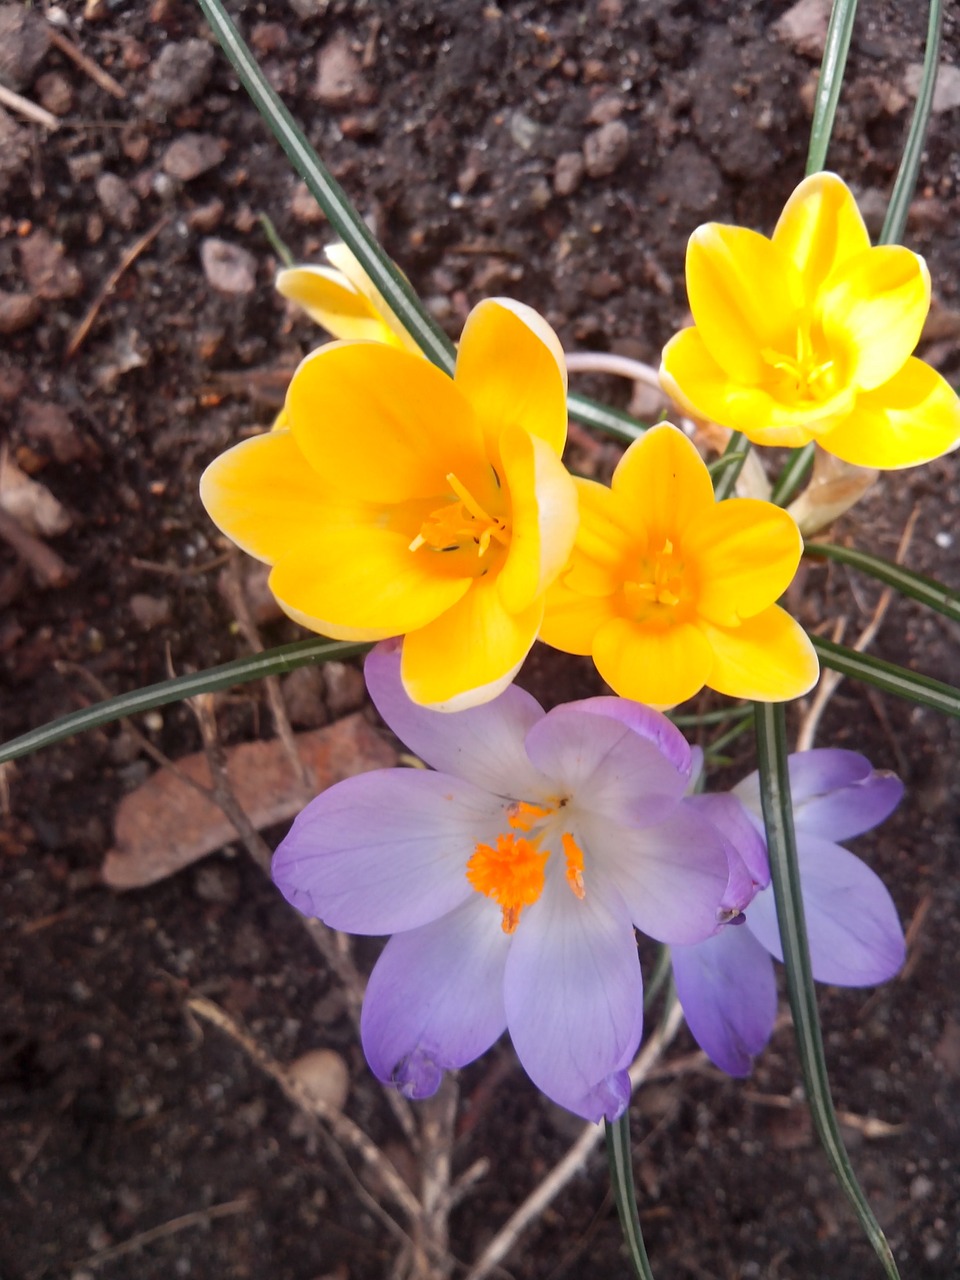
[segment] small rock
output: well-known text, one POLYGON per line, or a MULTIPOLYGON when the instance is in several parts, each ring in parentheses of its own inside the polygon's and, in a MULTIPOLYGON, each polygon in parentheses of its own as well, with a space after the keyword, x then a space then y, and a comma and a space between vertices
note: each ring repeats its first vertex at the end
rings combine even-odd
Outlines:
POLYGON ((70 176, 75 185, 79 185, 90 181, 100 174, 103 168, 103 153, 98 151, 90 151, 67 157, 67 165, 70 176))
POLYGON ((0 290, 0 334, 9 335, 20 331, 32 325, 40 316, 42 308, 39 298, 28 293, 11 293, 0 290))
POLYGON ((348 664, 332 661, 323 664, 323 675, 326 692, 326 703, 332 718, 336 719, 362 706, 367 696, 362 672, 348 664))
POLYGON ((138 198, 127 184, 119 176, 106 171, 98 177, 95 186, 97 197, 108 219, 117 226, 128 230, 135 225, 139 213, 140 205, 138 198))
POLYGON ((56 240, 44 229, 38 228, 20 243, 21 258, 25 279, 37 297, 48 300, 59 300, 77 296, 83 288, 83 280, 79 270, 66 256, 63 244, 56 240))
POLYGON ((348 1097, 350 1083, 348 1069, 342 1057, 333 1050, 321 1049, 308 1052, 294 1061, 288 1069, 288 1074, 309 1098, 335 1110, 341 1111, 348 1097))
POLYGON ((281 681, 282 692, 289 718, 296 727, 309 729, 319 727, 327 722, 328 716, 325 700, 325 685, 321 667, 315 666, 303 666, 292 672, 281 681))
POLYGON ((224 202, 218 198, 214 199, 194 209, 187 215, 186 222, 191 229, 198 231, 202 234, 207 234, 215 229, 221 223, 225 210, 224 202))
POLYGON ((307 187, 305 182, 299 181, 294 186, 289 203, 289 210, 294 220, 302 225, 318 225, 326 220, 325 214, 307 187))
POLYGON ((16 92, 21 92, 32 84, 37 68, 47 52, 49 41, 46 23, 38 9, 30 9, 22 3, 0 4, 0 83, 16 92))
POLYGON ((0 403, 10 404, 19 399, 22 395, 27 385, 27 376, 23 370, 12 365, 5 366, 0 363, 0 403))
POLYGON ((287 44, 287 34, 284 25, 279 22, 257 22, 251 32, 250 43, 257 54, 263 55, 277 52, 285 48, 287 44))
POLYGON ((30 136, 27 130, 19 126, 9 113, 0 106, 0 196, 14 185, 29 162, 31 151, 30 136))
POLYGON ((629 131, 621 120, 613 120, 587 135, 583 145, 583 151, 586 170, 590 177, 597 178, 611 175, 625 159, 629 151, 630 141, 629 131))
POLYGON ((74 99, 72 84, 62 72, 49 72, 39 77, 36 88, 41 104, 45 109, 58 116, 65 116, 72 110, 74 99))
POLYGON ((554 191, 561 196, 568 196, 573 194, 581 184, 585 168, 584 159, 581 152, 561 152, 556 161, 553 182, 554 191))
POLYGON ((603 125, 619 118, 623 110, 623 100, 617 95, 605 95, 596 101, 591 108, 586 119, 587 123, 593 125, 603 125))
POLYGON ((145 594, 134 594, 129 601, 130 610, 135 620, 144 630, 148 631, 168 623, 171 617, 171 607, 169 599, 162 597, 155 597, 145 594))
POLYGON ((20 426, 23 436, 32 447, 53 457, 56 462, 66 464, 77 462, 88 454, 88 449, 83 437, 78 433, 66 411, 60 406, 52 402, 24 399, 20 406, 20 426))
POLYGON ((5 452, 0 457, 0 508, 12 517, 29 533, 42 538, 56 536, 65 532, 71 527, 72 521, 70 515, 48 488, 28 477, 5 452))
POLYGON ((218 238, 210 237, 201 243, 201 261, 205 275, 211 286, 220 292, 230 295, 245 295, 255 292, 257 261, 247 250, 218 238))
POLYGON ((773 33, 797 53, 810 59, 820 61, 824 51, 828 26, 832 7, 831 0, 799 0, 772 25, 773 33))
MULTIPOLYGON (((938 72, 933 98, 932 111, 934 115, 945 113, 960 106, 960 67, 941 61, 938 72)), ((922 81, 923 71, 922 64, 911 64, 906 69, 904 80, 905 91, 910 98, 916 98, 922 81)))
POLYGON ((170 144, 162 158, 162 168, 170 176, 185 182, 190 181, 220 164, 225 156, 225 146, 221 140, 210 135, 187 132, 170 144))
POLYGON ((203 39, 193 38, 182 42, 165 44, 149 73, 149 84, 145 97, 145 106, 168 110, 186 106, 205 89, 211 74, 215 56, 213 47, 203 39))
POLYGON ((523 112, 516 110, 509 117, 509 132, 514 143, 524 151, 529 151, 534 147, 541 132, 541 126, 534 120, 523 112))
POLYGON ((359 101, 369 101, 369 95, 363 76, 360 61, 352 50, 349 37, 342 32, 336 35, 320 49, 317 58, 317 74, 313 92, 313 96, 324 105, 332 107, 343 107, 359 101))

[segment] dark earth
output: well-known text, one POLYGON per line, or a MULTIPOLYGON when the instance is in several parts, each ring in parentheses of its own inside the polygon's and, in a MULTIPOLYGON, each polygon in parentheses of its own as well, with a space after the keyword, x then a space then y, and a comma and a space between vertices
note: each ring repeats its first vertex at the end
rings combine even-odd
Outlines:
MULTIPOLYGON (((0 726, 4 739, 67 712, 110 694, 232 659, 249 650, 222 589, 226 549, 196 498, 202 466, 245 432, 269 425, 290 371, 320 335, 272 291, 277 256, 257 216, 266 212, 297 259, 316 260, 331 235, 187 0, 75 0, 51 8, 0 4, 0 83, 54 116, 46 125, 0 109, 0 417, 6 458, 63 504, 23 554, 0 542, 0 726), (102 305, 86 331, 79 324, 102 291, 102 305)), ((130 729, 112 726, 47 749, 3 772, 0 848, 0 1278, 160 1277, 371 1280, 391 1275, 397 1245, 281 1092, 236 1044, 186 1011, 192 994, 216 1000, 280 1063, 322 1046, 340 1052, 350 1072, 346 1112, 402 1162, 402 1135, 364 1063, 341 993, 299 924, 239 843, 150 887, 118 894, 100 880, 118 803, 156 769, 130 729), (107 1251, 165 1223, 169 1228, 117 1257, 107 1251)), ((787 0, 587 0, 583 1, 274 0, 230 6, 271 79, 384 244, 452 336, 480 297, 506 293, 541 309, 570 350, 612 350, 651 362, 685 316, 685 238, 705 219, 740 221, 767 231, 802 174, 823 25, 814 2, 799 25, 782 25, 787 0)), ((960 899, 956 723, 845 681, 829 705, 816 741, 861 750, 908 784, 901 811, 855 847, 889 883, 908 933, 909 959, 900 977, 878 991, 819 992, 833 1090, 854 1164, 907 1278, 932 1280, 960 1275, 960 899)), ((829 1172, 803 1108, 791 1031, 783 1024, 746 1083, 703 1067, 683 1030, 667 1057, 688 1063, 638 1091, 632 1117, 641 1219, 656 1275, 671 1280, 858 1280, 881 1272, 829 1172)), ((451 1215, 451 1253, 467 1266, 581 1128, 537 1096, 503 1044, 465 1073, 455 1172, 486 1156, 491 1166, 451 1215)), ((829 161, 851 183, 876 231, 906 135, 926 8, 864 0, 829 161)), ((936 304, 923 353, 954 381, 960 372, 960 28, 947 12, 942 83, 906 237, 931 265, 936 304)), ((959 588, 956 456, 882 481, 833 531, 840 540, 892 557, 911 512, 918 514, 906 563, 959 588)), ((629 1275, 600 1153, 503 1263, 516 1280, 629 1275)), ((940 616, 894 601, 872 646, 883 657, 960 684, 955 631, 940 616)), ((821 563, 805 568, 790 600, 801 621, 829 633, 842 616, 850 643, 870 618, 879 593, 872 583, 821 563)), ((296 728, 315 729, 363 706, 362 685, 347 666, 285 686, 296 728)), ((549 704, 598 690, 584 663, 537 650, 522 678, 549 704)), ((227 746, 273 734, 261 685, 218 697, 219 734, 227 746)), ((140 720, 148 739, 173 759, 201 748, 195 716, 179 704, 140 720)), ((570 461, 608 474, 619 447, 578 440, 570 461)), ((265 645, 303 634, 256 598, 265 645)), ((738 739, 720 786, 753 768, 749 745, 738 739)), ((591 379, 578 388, 626 404, 626 383, 591 379)))

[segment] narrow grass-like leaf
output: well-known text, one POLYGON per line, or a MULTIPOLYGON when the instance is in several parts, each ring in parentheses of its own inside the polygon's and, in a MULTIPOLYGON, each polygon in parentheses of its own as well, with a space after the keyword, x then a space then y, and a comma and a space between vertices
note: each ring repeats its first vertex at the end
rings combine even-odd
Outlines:
POLYGON ((960 593, 953 591, 935 580, 863 551, 834 544, 812 541, 805 543, 805 554, 838 562, 860 571, 892 587, 900 593, 924 604, 954 621, 960 622, 960 593))
POLYGON ((48 723, 0 745, 0 763, 22 756, 90 729, 191 697, 274 675, 283 674, 303 665, 350 658, 366 651, 370 646, 364 643, 331 641, 320 636, 271 649, 218 666, 158 683, 97 703, 48 723))
POLYGON ((902 240, 910 205, 917 182, 925 139, 931 113, 938 67, 942 22, 942 0, 931 0, 921 81, 906 143, 879 238, 879 244, 897 243, 902 240))
POLYGON ((575 393, 569 393, 567 402, 570 416, 582 424, 595 429, 626 444, 630 444, 644 434, 648 428, 626 412, 598 402, 588 397, 575 393))
POLYGON ((714 488, 717 501, 724 500, 734 492, 736 483, 747 457, 750 446, 743 434, 735 431, 731 435, 721 458, 713 464, 714 469, 721 464, 723 468, 718 475, 713 474, 714 488))
POLYGON ((752 704, 735 704, 700 714, 674 714, 669 711, 665 713, 678 728, 691 728, 725 723, 731 720, 745 717, 754 714, 752 704))
POLYGON ((786 506, 797 492, 809 474, 813 463, 816 445, 812 441, 801 448, 792 451, 790 457, 773 486, 770 501, 781 506, 786 506))
POLYGON ((834 0, 817 87, 806 170, 808 176, 824 168, 843 79, 858 0, 834 0))
POLYGON ((224 52, 232 64, 252 101, 312 194, 380 292, 391 309, 427 357, 448 373, 453 371, 455 356, 454 345, 433 318, 425 309, 403 276, 385 254, 342 188, 316 154, 304 134, 267 80, 220 0, 197 0, 224 52))
POLYGON ((644 1243, 638 1216, 633 1170, 628 1108, 620 1118, 613 1123, 605 1120, 605 1137, 611 1181, 623 1234, 628 1248, 634 1273, 638 1280, 654 1280, 644 1243))
POLYGON ((861 680, 885 691, 915 703, 928 706, 951 716, 960 718, 960 689, 940 681, 870 655, 861 653, 821 637, 810 636, 822 665, 849 677, 861 680))
POLYGON ((758 703, 756 709, 757 745, 763 814, 792 1016, 807 1098, 818 1136, 839 1183, 847 1195, 866 1234, 890 1280, 898 1280, 899 1274, 890 1247, 858 1182, 842 1140, 830 1092, 807 939, 795 840, 789 781, 784 704, 758 703))

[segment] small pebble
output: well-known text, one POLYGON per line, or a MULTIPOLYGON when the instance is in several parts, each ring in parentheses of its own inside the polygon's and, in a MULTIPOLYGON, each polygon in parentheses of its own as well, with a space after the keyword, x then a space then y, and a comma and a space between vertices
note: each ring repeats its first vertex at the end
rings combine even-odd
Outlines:
POLYGON ((621 120, 613 120, 588 134, 584 142, 583 151, 586 170, 590 177, 597 178, 611 175, 625 159, 629 151, 630 141, 629 131, 621 120))
POLYGON ((244 295, 253 293, 256 287, 257 261, 247 250, 218 238, 211 237, 204 240, 201 245, 201 261, 206 278, 212 287, 222 293, 230 295, 244 295))

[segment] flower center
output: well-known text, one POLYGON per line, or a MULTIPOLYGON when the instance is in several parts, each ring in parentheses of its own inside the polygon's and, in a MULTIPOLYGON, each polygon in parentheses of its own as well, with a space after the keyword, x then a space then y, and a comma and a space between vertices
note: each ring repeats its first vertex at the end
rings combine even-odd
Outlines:
POLYGON ((682 620, 693 611, 696 592, 692 568, 669 538, 665 538, 658 552, 641 557, 636 573, 624 582, 623 595, 628 614, 637 622, 661 622, 665 624, 682 620))
MULTIPOLYGON (((498 835, 495 846, 478 843, 467 865, 466 876, 473 888, 491 899, 502 908, 502 930, 510 935, 516 930, 522 910, 539 899, 545 883, 545 870, 551 851, 539 848, 550 822, 567 801, 559 800, 554 807, 545 807, 525 802, 516 802, 507 810, 507 821, 512 830, 498 835)), ((584 855, 570 832, 562 832, 560 840, 566 866, 565 877, 572 892, 580 899, 584 899, 584 855)))
MULTIPOLYGON (((510 539, 507 521, 501 516, 491 513, 452 471, 444 477, 451 490, 450 496, 439 506, 430 512, 422 522, 419 531, 410 544, 409 549, 415 552, 425 547, 438 552, 466 552, 482 561, 494 543, 506 548, 510 539)), ((498 474, 493 470, 497 498, 501 492, 498 474)), ((479 571, 486 573, 486 566, 479 571)))
POLYGON ((771 371, 770 377, 771 389, 776 398, 790 402, 809 401, 822 402, 837 393, 840 380, 836 361, 830 353, 819 349, 805 326, 797 329, 795 354, 790 355, 771 348, 764 349, 761 354, 771 371))

